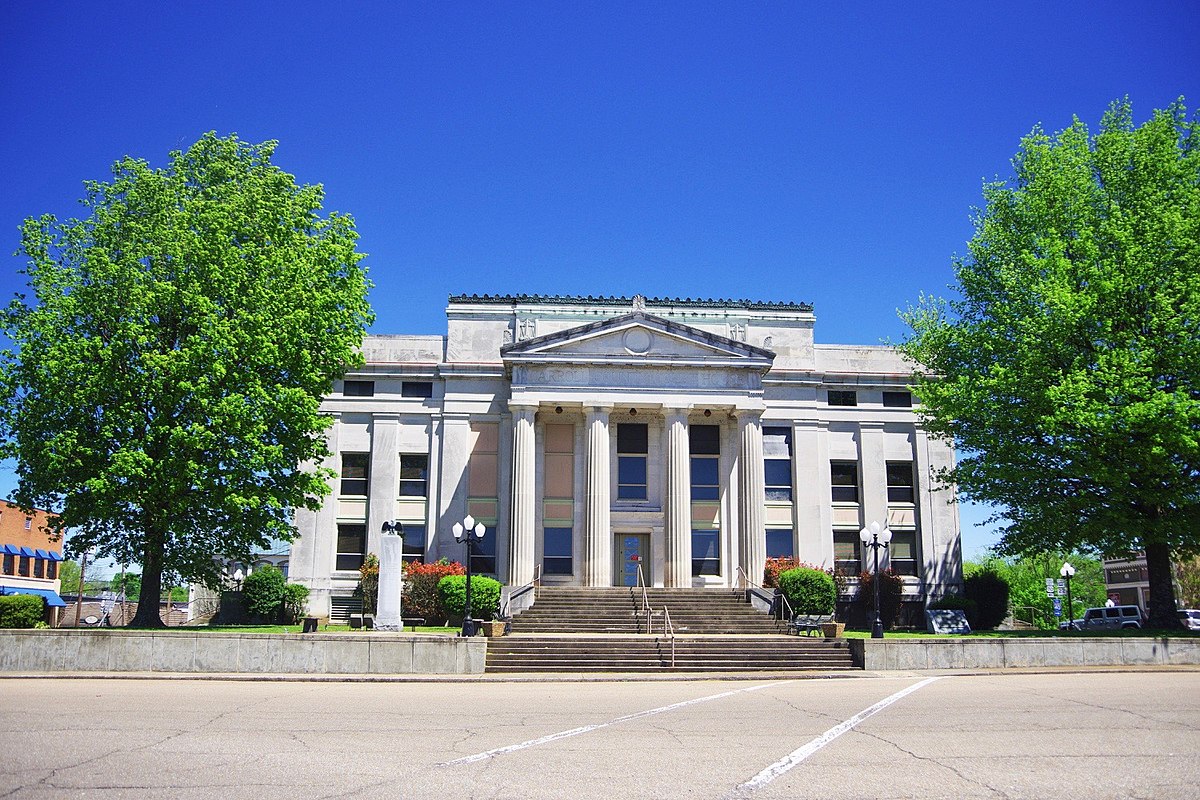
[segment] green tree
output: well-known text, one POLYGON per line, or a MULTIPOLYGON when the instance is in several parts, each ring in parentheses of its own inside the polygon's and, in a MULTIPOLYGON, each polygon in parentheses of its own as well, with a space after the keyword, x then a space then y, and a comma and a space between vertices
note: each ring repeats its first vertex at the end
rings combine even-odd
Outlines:
POLYGON ((924 299, 904 315, 913 333, 900 348, 919 367, 914 385, 930 432, 957 441, 963 456, 943 477, 956 483, 963 497, 999 505, 1003 551, 1012 554, 1085 549, 1113 556, 1145 550, 1150 575, 1150 625, 1162 628, 1178 626, 1171 584, 1171 557, 1200 549, 1200 253, 1200 134, 1180 101, 1135 128, 1127 101, 1110 107, 1095 138, 1080 120, 1052 138, 1037 128, 1021 141, 1012 182, 988 182, 967 254, 956 261, 958 300, 924 299))
POLYGON ((285 600, 287 579, 281 570, 271 565, 265 565, 255 570, 243 580, 242 591, 246 610, 252 615, 261 617, 272 623, 278 619, 285 600))
POLYGON ((301 185, 271 162, 276 143, 251 144, 209 133, 184 152, 172 152, 164 169, 127 157, 115 164, 111 182, 86 182, 86 218, 61 223, 48 215, 24 222, 22 245, 33 302, 19 295, 3 314, 3 327, 14 346, 0 355, 0 456, 17 459, 17 504, 53 509, 52 529, 71 532, 75 551, 96 547, 96 556, 142 565, 142 592, 134 626, 158 627, 164 573, 217 586, 219 578, 213 552, 245 559, 274 540, 293 538, 291 508, 315 508, 328 489, 329 470, 301 468, 328 456, 324 433, 330 420, 317 412, 322 398, 347 368, 359 362, 363 332, 372 319, 352 219, 335 213, 321 217, 322 187, 301 185))
POLYGON ((60 562, 58 569, 58 575, 60 582, 60 594, 73 594, 79 593, 81 572, 79 563, 70 559, 60 562))
POLYGON ((1200 556, 1191 556, 1191 557, 1179 560, 1174 565, 1174 571, 1178 594, 1178 599, 1183 607, 1192 608, 1200 608, 1200 556))
POLYGON ((127 600, 133 602, 139 600, 141 591, 141 574, 126 572, 123 574, 119 572, 113 576, 110 583, 112 591, 119 593, 123 591, 127 600))
MULTIPOLYGON (((1028 621, 1044 629, 1056 629, 1058 621, 1053 612, 1053 600, 1047 596, 1045 582, 1047 578, 1058 580, 1063 562, 1069 561, 1077 570, 1071 584, 1074 618, 1079 619, 1086 608, 1105 605, 1107 597, 1102 560, 1080 553, 1043 553, 1020 557, 1002 557, 995 555, 981 562, 968 562, 964 564, 964 575, 970 577, 991 570, 1009 584, 1009 602, 1015 617, 1028 621), (1035 609, 1031 615, 1028 608, 1035 609)), ((1062 601, 1063 613, 1062 620, 1065 621, 1070 611, 1063 597, 1062 601)))

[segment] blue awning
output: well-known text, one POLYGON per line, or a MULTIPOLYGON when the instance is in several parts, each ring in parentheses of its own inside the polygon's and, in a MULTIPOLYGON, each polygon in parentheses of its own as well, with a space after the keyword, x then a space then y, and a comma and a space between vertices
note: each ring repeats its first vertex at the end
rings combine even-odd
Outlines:
POLYGON ((21 555, 21 548, 18 546, 9 544, 0 545, 0 553, 15 555, 21 555))
POLYGON ((39 548, 35 550, 36 554, 39 559, 49 560, 51 557, 48 551, 39 548))
POLYGON ((36 553, 34 549, 30 547, 25 546, 21 546, 20 549, 22 555, 30 557, 36 557, 36 553))
POLYGON ((53 590, 47 590, 28 587, 22 587, 0 586, 0 594, 9 595, 25 594, 30 595, 39 596, 46 600, 48 605, 54 607, 66 607, 67 603, 53 590))
POLYGON ((49 551, 48 555, 51 560, 58 561, 63 561, 64 558, 61 552, 57 551, 49 551))

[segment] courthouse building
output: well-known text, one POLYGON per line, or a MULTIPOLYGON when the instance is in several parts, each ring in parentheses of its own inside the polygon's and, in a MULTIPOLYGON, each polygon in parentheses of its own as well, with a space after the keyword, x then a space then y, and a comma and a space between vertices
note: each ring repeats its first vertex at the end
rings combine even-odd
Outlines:
POLYGON ((933 475, 954 460, 950 445, 928 438, 913 409, 908 365, 888 346, 815 345, 813 308, 802 303, 675 299, 471 295, 450 297, 446 336, 375 335, 364 340, 365 364, 337 386, 322 408, 335 419, 329 433, 335 489, 318 512, 297 511, 298 538, 291 547, 290 578, 311 587, 310 613, 345 615, 364 555, 377 552, 385 522, 402 523, 406 558, 464 560, 450 528, 469 514, 487 527, 471 566, 509 585, 636 585, 673 587, 728 587, 762 583, 765 558, 787 556, 856 574, 871 563, 858 532, 872 521, 886 522, 894 535, 884 560, 905 576, 907 600, 924 600, 962 585, 958 516, 951 489, 939 487, 933 475))

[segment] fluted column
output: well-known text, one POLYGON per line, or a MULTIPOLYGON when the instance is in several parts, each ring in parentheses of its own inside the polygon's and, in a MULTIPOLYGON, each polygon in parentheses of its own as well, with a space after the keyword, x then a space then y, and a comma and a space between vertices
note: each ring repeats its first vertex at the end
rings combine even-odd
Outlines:
POLYGON ((761 415, 759 411, 739 410, 737 414, 739 429, 739 563, 751 583, 762 584, 765 564, 765 529, 764 525, 765 481, 761 415))
POLYGON ((665 504, 665 528, 666 550, 665 583, 666 587, 688 587, 692 586, 691 561, 691 509, 690 460, 687 415, 687 409, 668 409, 666 413, 667 443, 667 479, 665 504))
POLYGON ((610 493, 610 441, 608 425, 610 405, 595 404, 585 406, 585 423, 587 438, 587 462, 585 496, 584 557, 583 579, 586 586, 608 586, 612 584, 611 555, 613 546, 610 513, 611 502, 610 493))
POLYGON ((520 587, 533 581, 535 556, 535 436, 534 427, 535 407, 510 404, 514 428, 513 443, 512 493, 511 512, 511 541, 509 551, 509 584, 520 587))

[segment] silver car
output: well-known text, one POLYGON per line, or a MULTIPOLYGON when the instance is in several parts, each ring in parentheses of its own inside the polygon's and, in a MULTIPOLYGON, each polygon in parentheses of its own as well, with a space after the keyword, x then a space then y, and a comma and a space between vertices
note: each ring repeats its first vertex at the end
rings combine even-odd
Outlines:
POLYGON ((1095 630, 1140 628, 1144 625, 1140 608, 1135 605, 1117 605, 1113 606, 1090 608, 1086 610, 1082 618, 1075 620, 1075 628, 1079 630, 1095 630))
POLYGON ((1185 628, 1192 630, 1200 630, 1200 609, 1182 609, 1178 611, 1179 618, 1185 628))

